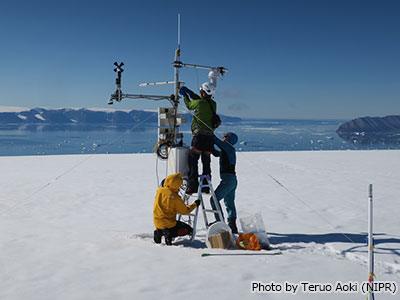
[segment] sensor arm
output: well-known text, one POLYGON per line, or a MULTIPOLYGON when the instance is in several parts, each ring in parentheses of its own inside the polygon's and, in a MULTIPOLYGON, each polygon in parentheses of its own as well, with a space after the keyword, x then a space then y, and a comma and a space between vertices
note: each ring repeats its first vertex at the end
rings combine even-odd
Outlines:
POLYGON ((215 67, 192 64, 189 64, 183 63, 179 61, 175 61, 171 64, 173 64, 173 66, 178 68, 185 67, 193 68, 204 69, 208 70, 217 71, 222 75, 223 75, 229 70, 224 67, 220 66, 221 67, 215 67))
POLYGON ((173 95, 167 96, 153 95, 133 94, 125 94, 119 89, 117 89, 111 96, 108 102, 109 105, 112 105, 114 100, 118 102, 125 98, 130 99, 144 99, 158 101, 163 100, 167 100, 174 104, 175 100, 175 96, 173 95))
POLYGON ((134 94, 124 94, 121 89, 121 77, 123 71, 122 66, 124 66, 123 62, 120 63, 114 62, 114 64, 116 67, 113 71, 117 73, 116 83, 117 87, 116 91, 112 94, 108 102, 109 105, 112 105, 114 102, 114 100, 118 102, 125 98, 132 99, 143 99, 159 101, 160 100, 166 100, 170 101, 172 105, 179 99, 175 99, 175 95, 165 96, 152 95, 134 94))

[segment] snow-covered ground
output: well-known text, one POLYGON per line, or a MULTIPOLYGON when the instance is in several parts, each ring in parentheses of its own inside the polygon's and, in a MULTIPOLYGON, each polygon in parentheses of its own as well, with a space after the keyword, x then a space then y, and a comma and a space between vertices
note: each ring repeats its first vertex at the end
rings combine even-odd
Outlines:
MULTIPOLYGON (((203 220, 199 220, 199 234, 193 244, 186 240, 178 240, 173 247, 154 244, 151 238, 153 230, 152 211, 156 187, 155 158, 152 154, 9 157, 0 157, 0 299, 40 300, 49 299, 194 299, 366 299, 361 293, 345 294, 336 293, 314 294, 298 291, 296 295, 284 293, 257 294, 250 291, 252 282, 298 283, 305 281, 335 285, 338 281, 361 283, 367 279, 367 249, 366 245, 368 185, 374 183, 374 227, 376 242, 376 280, 400 282, 400 227, 399 214, 400 151, 323 151, 317 152, 264 152, 238 153, 237 167, 239 183, 236 200, 239 218, 261 211, 273 247, 284 251, 282 256, 217 256, 201 257, 202 253, 234 254, 253 253, 236 250, 205 249, 205 232, 203 220)), ((213 184, 218 185, 218 161, 213 160, 213 184)), ((398 295, 376 294, 376 299, 397 299, 398 295)))

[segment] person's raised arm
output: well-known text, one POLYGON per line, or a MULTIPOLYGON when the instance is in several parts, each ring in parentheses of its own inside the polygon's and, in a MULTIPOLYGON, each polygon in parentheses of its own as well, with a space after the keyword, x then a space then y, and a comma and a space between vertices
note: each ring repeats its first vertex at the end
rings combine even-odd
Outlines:
POLYGON ((224 142, 214 135, 214 138, 215 146, 216 144, 219 148, 224 150, 228 152, 229 152, 231 149, 232 151, 231 146, 230 146, 226 143, 224 142))

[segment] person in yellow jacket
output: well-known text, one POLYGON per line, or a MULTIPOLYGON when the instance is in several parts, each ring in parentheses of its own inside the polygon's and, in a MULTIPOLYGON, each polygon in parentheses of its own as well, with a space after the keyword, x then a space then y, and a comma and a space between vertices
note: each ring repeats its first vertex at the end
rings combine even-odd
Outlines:
POLYGON ((196 207, 200 205, 200 200, 197 200, 187 207, 178 193, 179 189, 183 182, 182 173, 176 173, 168 176, 165 180, 163 186, 159 187, 156 194, 153 211, 153 221, 156 229, 154 232, 154 240, 157 244, 161 243, 162 236, 165 236, 165 242, 168 246, 172 244, 172 238, 185 235, 192 233, 193 229, 187 224, 176 220, 176 214, 186 215, 193 211, 196 207))

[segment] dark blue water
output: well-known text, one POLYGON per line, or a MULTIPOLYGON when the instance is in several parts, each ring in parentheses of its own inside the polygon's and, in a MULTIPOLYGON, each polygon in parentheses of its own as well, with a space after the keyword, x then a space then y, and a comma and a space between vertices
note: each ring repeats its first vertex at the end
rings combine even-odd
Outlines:
MULTIPOLYGON (((158 140, 156 125, 144 128, 130 127, 104 127, 97 125, 83 127, 74 125, 58 126, 43 126, 15 127, 3 125, 0 128, 0 156, 21 155, 45 155, 68 154, 113 153, 151 153, 158 140)), ((216 130, 216 135, 222 137, 225 132, 233 130, 239 137, 237 148, 241 151, 290 151, 313 150, 337 150, 394 149, 400 149, 400 145, 380 143, 370 144, 362 144, 341 139, 335 131, 344 120, 244 120, 237 123, 225 124, 216 130)), ((184 144, 190 144, 191 136, 189 124, 185 124, 181 129, 184 134, 184 144)))

